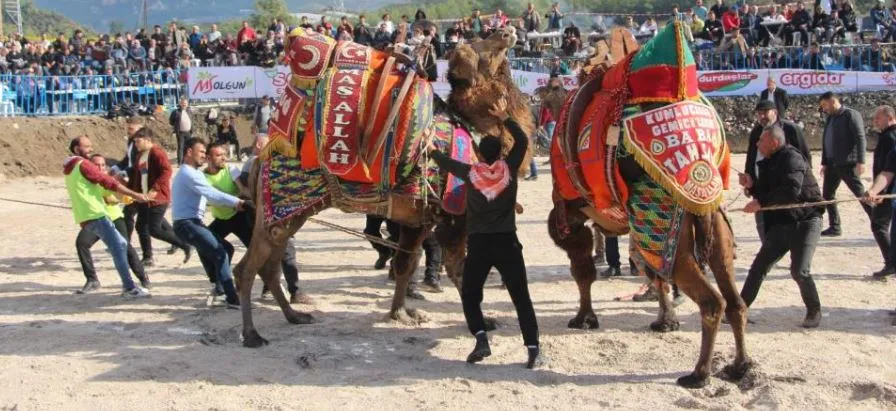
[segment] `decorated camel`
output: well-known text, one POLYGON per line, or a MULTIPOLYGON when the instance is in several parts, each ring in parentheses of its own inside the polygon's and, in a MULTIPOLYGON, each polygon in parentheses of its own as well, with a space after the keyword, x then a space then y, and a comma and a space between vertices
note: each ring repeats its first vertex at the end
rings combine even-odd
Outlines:
POLYGON ((723 313, 730 322, 735 338, 736 353, 733 364, 726 368, 727 375, 739 379, 750 366, 745 347, 746 306, 735 289, 733 261, 734 255, 733 234, 721 204, 729 173, 729 154, 720 117, 698 90, 694 59, 677 22, 666 26, 639 51, 611 57, 619 61, 601 64, 589 71, 564 105, 553 140, 551 155, 555 205, 549 216, 548 232, 557 245, 567 252, 580 295, 579 313, 568 323, 570 328, 598 328, 599 323, 592 307, 590 288, 597 275, 592 259, 593 234, 586 224, 590 219, 607 235, 629 234, 637 252, 632 257, 639 269, 653 279, 660 296, 660 314, 649 327, 656 331, 674 331, 679 327, 668 291, 672 282, 700 306, 702 337, 700 356, 693 372, 678 379, 680 385, 692 388, 704 386, 709 378, 714 343, 723 313), (718 292, 709 282, 702 268, 708 264, 717 282, 718 292))
POLYGON ((470 46, 459 45, 450 62, 451 110, 433 93, 432 86, 415 71, 414 58, 397 53, 386 53, 351 42, 338 42, 319 34, 299 29, 292 33, 286 59, 292 71, 290 81, 279 100, 269 126, 270 140, 250 173, 250 189, 257 204, 256 223, 249 249, 235 269, 241 301, 244 347, 258 347, 267 343, 254 328, 250 300, 252 283, 257 272, 267 285, 289 323, 297 324, 311 323, 313 318, 292 308, 279 286, 279 262, 287 239, 294 235, 312 215, 332 206, 346 212, 380 215, 401 224, 399 247, 392 263, 396 285, 388 318, 412 325, 424 320, 422 313, 406 306, 406 294, 409 280, 417 266, 422 242, 437 220, 446 222, 439 232, 446 255, 447 276, 459 285, 465 247, 465 193, 462 181, 439 171, 423 150, 428 140, 452 157, 465 162, 475 161, 475 135, 468 130, 507 136, 497 120, 482 117, 497 94, 505 96, 524 129, 531 133, 534 127, 523 97, 511 80, 505 51, 517 40, 512 32, 499 32, 470 46))

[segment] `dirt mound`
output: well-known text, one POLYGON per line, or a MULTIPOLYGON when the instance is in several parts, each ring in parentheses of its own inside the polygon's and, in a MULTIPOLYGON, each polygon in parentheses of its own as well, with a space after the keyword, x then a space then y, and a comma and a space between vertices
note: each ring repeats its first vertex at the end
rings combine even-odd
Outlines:
MULTIPOLYGON (((126 120, 122 118, 111 120, 99 117, 87 117, 33 118, 0 118, 0 129, 5 130, 0 136, 0 176, 13 177, 61 175, 61 164, 68 155, 68 145, 71 138, 84 134, 91 138, 95 151, 116 160, 124 156, 126 140, 126 120)), ((174 155, 176 144, 167 121, 167 112, 154 117, 144 117, 147 124, 155 133, 163 147, 174 155)), ((247 145, 252 139, 250 131, 250 121, 244 116, 238 116, 236 123, 237 132, 243 145, 247 145)), ((212 132, 201 120, 205 113, 193 115, 197 130, 195 136, 207 139, 212 132)))

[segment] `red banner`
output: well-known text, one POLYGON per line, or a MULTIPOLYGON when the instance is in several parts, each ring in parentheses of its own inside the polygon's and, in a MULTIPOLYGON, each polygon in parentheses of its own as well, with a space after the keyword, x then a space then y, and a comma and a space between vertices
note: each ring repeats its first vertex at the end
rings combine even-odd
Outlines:
POLYGON ((641 166, 672 194, 683 200, 683 204, 689 211, 703 215, 707 208, 717 202, 723 190, 723 183, 718 166, 718 160, 724 147, 722 133, 714 110, 705 105, 688 100, 639 114, 625 119, 626 141, 641 166))
POLYGON ((365 71, 358 69, 335 69, 327 79, 328 83, 324 89, 326 102, 323 109, 324 120, 322 131, 321 161, 332 174, 338 176, 346 176, 359 162, 359 141, 361 133, 360 125, 363 114, 363 92, 366 81, 365 71))

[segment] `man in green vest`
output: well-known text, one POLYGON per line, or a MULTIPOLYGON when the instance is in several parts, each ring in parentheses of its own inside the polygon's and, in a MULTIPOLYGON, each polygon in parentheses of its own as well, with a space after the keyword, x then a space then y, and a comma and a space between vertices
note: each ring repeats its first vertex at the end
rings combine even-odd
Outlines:
MULTIPOLYGON (((83 228, 79 233, 76 242, 76 248, 83 272, 87 281, 85 285, 77 294, 85 294, 100 288, 100 283, 97 277, 90 249, 100 238, 91 231, 83 228)), ((110 191, 104 189, 103 196, 107 215, 121 235, 127 239, 127 228, 124 213, 120 205, 121 201, 110 191)), ((151 289, 151 284, 145 272, 139 256, 136 251, 129 243, 127 247, 128 264, 140 282, 143 288, 151 289)), ((109 174, 105 157, 99 154, 92 154, 89 161, 97 166, 103 173, 109 174)))
MULTIPOLYGON (((221 239, 231 258, 234 253, 233 246, 224 239, 230 234, 234 234, 248 249, 251 238, 254 224, 254 210, 238 211, 232 207, 211 205, 209 208, 214 219, 208 226, 209 230, 221 239)), ((226 162, 227 152, 225 143, 215 142, 208 147, 208 162, 204 174, 210 185, 220 191, 235 196, 240 196, 241 192, 238 181, 242 173, 240 168, 228 166, 226 162)), ((284 276, 286 280, 291 303, 310 303, 311 299, 299 290, 298 283, 298 270, 296 262, 294 240, 288 239, 281 265, 284 276)), ((216 294, 221 295, 217 291, 222 291, 216 285, 216 294)), ((210 273, 210 280, 214 281, 213 273, 210 273)))
POLYGON ((123 284, 123 298, 143 298, 151 296, 149 291, 134 284, 130 274, 127 255, 127 241, 116 229, 109 217, 103 197, 104 188, 111 191, 132 197, 135 201, 142 202, 148 201, 145 195, 133 191, 123 186, 115 179, 104 173, 87 159, 93 150, 91 141, 84 135, 71 140, 69 150, 73 155, 64 164, 65 183, 71 201, 75 222, 83 228, 95 234, 107 246, 123 284))

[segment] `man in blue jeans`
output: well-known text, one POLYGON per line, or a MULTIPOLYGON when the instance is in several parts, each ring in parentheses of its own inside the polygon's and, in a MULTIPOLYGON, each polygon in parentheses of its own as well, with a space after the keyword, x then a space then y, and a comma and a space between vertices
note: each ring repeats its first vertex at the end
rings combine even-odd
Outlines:
MULTIPOLYGON (((91 140, 84 135, 71 140, 69 150, 73 155, 64 164, 65 185, 69 194, 76 223, 99 238, 108 248, 123 285, 122 298, 148 298, 151 294, 145 289, 135 285, 130 273, 127 253, 128 243, 116 228, 108 216, 108 212, 103 197, 105 189, 129 196, 140 202, 149 201, 145 195, 130 190, 102 171, 87 159, 93 151, 91 140)), ((90 288, 90 279, 84 289, 90 288)))
POLYGON ((175 234, 195 248, 207 273, 214 273, 225 293, 227 309, 239 309, 239 301, 235 288, 231 270, 229 254, 223 241, 205 226, 202 220, 204 216, 207 203, 234 208, 242 212, 246 207, 245 202, 234 196, 222 192, 212 187, 199 169, 206 163, 206 147, 203 141, 197 138, 189 138, 184 145, 184 162, 172 184, 172 210, 175 234))

